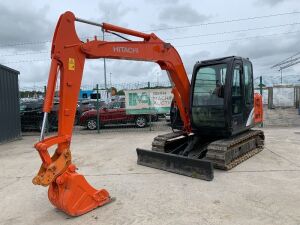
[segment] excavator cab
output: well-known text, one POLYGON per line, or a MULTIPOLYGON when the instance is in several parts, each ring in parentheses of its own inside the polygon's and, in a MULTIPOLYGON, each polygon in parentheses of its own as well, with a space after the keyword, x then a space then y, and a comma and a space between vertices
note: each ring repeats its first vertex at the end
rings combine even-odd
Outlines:
POLYGON ((254 126, 254 106, 253 79, 252 64, 248 59, 232 56, 228 57, 209 60, 196 63, 194 67, 191 85, 191 95, 190 108, 192 131, 202 136, 227 137, 237 134, 249 129, 254 126))
POLYGON ((180 131, 155 137, 152 146, 152 151, 137 149, 138 159, 138 164, 188 176, 205 180, 213 180, 213 168, 228 170, 232 168, 261 151, 264 143, 264 135, 262 131, 258 130, 251 130, 256 124, 262 121, 262 99, 260 95, 254 94, 252 64, 248 59, 234 56, 226 57, 198 62, 194 65, 192 80, 191 80, 189 116, 191 124, 191 133, 187 136, 183 131, 183 122, 175 101, 172 102, 171 109, 171 122, 172 128, 180 131))

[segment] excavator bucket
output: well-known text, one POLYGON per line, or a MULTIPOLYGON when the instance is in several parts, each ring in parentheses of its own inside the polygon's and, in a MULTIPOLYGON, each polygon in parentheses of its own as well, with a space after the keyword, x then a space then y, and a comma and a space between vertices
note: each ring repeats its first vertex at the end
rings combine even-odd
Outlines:
POLYGON ((50 184, 48 192, 48 196, 50 201, 54 206, 63 211, 69 215, 74 216, 78 216, 86 213, 98 207, 105 205, 113 200, 105 189, 96 190, 90 185, 88 183, 83 176, 75 172, 75 165, 71 164, 66 171, 50 184))
POLYGON ((141 165, 158 169, 195 178, 209 181, 213 180, 214 176, 213 167, 212 163, 206 160, 190 158, 178 155, 173 154, 153 151, 136 148, 138 158, 137 161, 138 164, 141 165))

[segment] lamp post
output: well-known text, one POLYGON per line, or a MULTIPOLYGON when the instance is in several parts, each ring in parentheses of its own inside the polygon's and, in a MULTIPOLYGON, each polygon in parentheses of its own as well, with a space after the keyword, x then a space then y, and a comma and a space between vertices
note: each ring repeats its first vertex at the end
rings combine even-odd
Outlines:
MULTIPOLYGON (((107 97, 108 99, 107 85, 106 70, 106 60, 107 59, 103 58, 104 66, 104 84, 106 92, 107 97)), ((105 40, 104 29, 102 29, 103 38, 103 42, 105 40)))

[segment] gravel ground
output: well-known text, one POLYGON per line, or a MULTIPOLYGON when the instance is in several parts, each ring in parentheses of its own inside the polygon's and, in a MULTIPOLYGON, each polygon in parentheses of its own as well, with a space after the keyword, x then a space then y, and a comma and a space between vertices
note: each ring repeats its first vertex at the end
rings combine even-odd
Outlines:
POLYGON ((41 162, 36 151, 32 147, 39 137, 33 136, 28 136, 18 141, 0 145, 0 170, 1 174, 0 193, 0 225, 13 224, 60 224, 160 224, 184 225, 189 224, 239 224, 270 224, 274 225, 291 224, 300 224, 300 132, 300 128, 265 128, 266 140, 266 147, 262 152, 228 172, 216 170, 214 180, 210 182, 195 179, 137 165, 135 147, 149 148, 153 137, 163 132, 141 132, 107 133, 83 135, 78 133, 73 136, 72 149, 74 162, 87 179, 94 187, 107 189, 116 201, 80 217, 72 218, 54 208, 47 199, 47 188, 32 185, 31 180, 37 171, 41 162))

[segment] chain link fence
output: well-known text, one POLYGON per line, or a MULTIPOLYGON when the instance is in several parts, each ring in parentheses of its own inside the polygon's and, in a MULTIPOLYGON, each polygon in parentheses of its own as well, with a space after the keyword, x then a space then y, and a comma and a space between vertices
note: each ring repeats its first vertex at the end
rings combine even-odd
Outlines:
MULTIPOLYGON (((132 132, 171 131, 171 125, 169 113, 171 99, 166 97, 162 91, 171 90, 171 86, 169 82, 138 82, 136 83, 129 83, 117 84, 112 87, 105 89, 104 85, 86 85, 81 87, 79 95, 74 124, 74 132, 82 134, 112 132, 132 132), (165 106, 163 111, 158 110, 151 106, 148 102, 156 101, 158 97, 150 97, 149 93, 157 93, 163 96, 160 101, 164 101, 165 106), (148 104, 147 110, 132 110, 138 112, 130 113, 128 101, 138 101, 143 104, 148 104), (126 98, 126 93, 131 93, 135 94, 135 90, 141 94, 136 94, 136 99, 131 99, 126 98)), ((271 87, 264 87, 254 90, 259 93, 262 92, 264 105, 264 126, 300 126, 299 104, 300 94, 300 86, 288 85, 275 85, 271 87)), ((37 135, 41 128, 43 116, 42 110, 43 104, 43 100, 46 89, 45 85, 40 87, 27 87, 20 88, 21 122, 23 135, 37 135)), ((58 93, 57 91, 53 107, 48 117, 48 121, 47 132, 56 132, 58 128, 58 118, 59 102, 58 93)))
MULTIPOLYGON (((74 132, 84 134, 92 133, 115 132, 127 132, 136 131, 140 132, 161 131, 171 131, 170 121, 166 115, 168 114, 172 98, 169 93, 168 99, 164 99, 163 92, 157 92, 163 90, 171 92, 171 86, 169 82, 138 82, 136 83, 129 83, 117 84, 112 87, 105 89, 104 85, 88 85, 82 86, 79 93, 75 118, 74 125, 74 132), (133 112, 128 112, 128 99, 125 98, 127 92, 135 93, 135 91, 142 93, 134 95, 135 99, 131 97, 131 101, 139 101, 140 104, 147 103, 149 108, 138 109, 133 112), (168 107, 163 111, 157 110, 151 106, 150 102, 157 101, 157 95, 155 99, 150 99, 149 93, 158 93, 162 95, 160 101, 164 101, 164 105, 168 107)), ((36 135, 40 130, 42 125, 43 115, 42 109, 44 96, 46 91, 46 87, 22 87, 20 90, 21 120, 23 135, 36 135)), ((56 132, 58 128, 58 121, 59 99, 57 90, 52 110, 48 116, 48 121, 46 129, 48 133, 56 132)))

